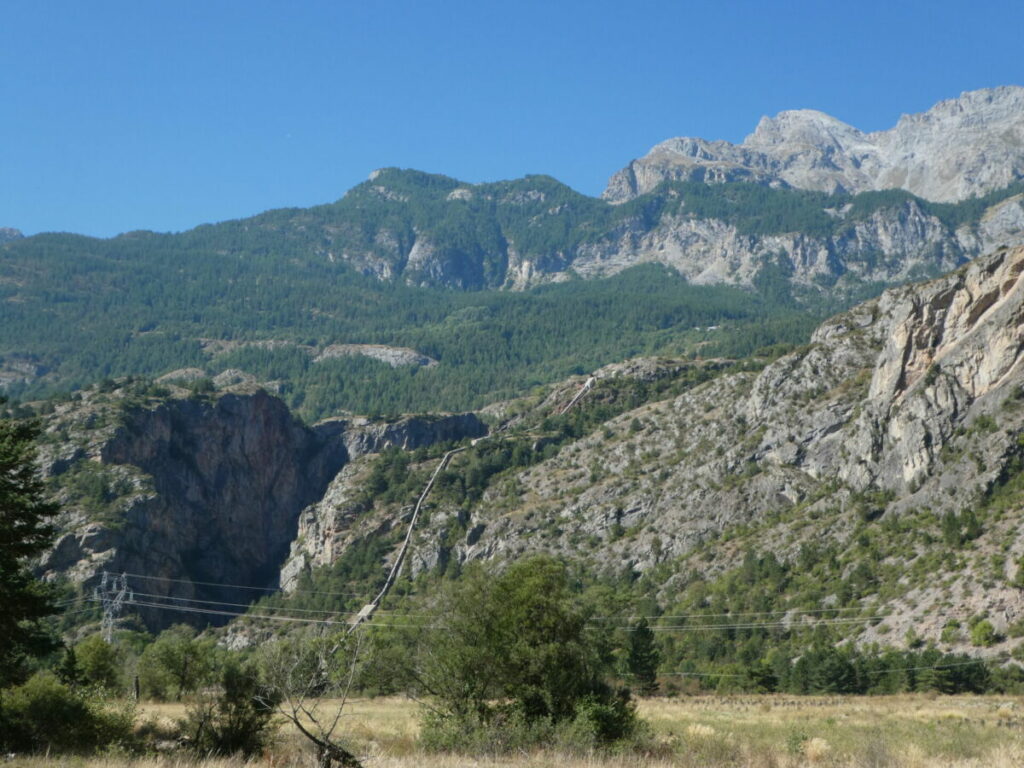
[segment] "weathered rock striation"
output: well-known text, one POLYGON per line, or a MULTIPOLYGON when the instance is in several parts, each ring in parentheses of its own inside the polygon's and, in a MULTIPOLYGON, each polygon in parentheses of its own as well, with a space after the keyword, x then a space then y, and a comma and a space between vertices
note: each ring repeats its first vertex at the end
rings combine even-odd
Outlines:
POLYGON ((742 234, 737 227, 721 220, 689 217, 684 210, 677 216, 665 217, 654 229, 628 228, 618 238, 580 246, 569 268, 583 277, 598 277, 613 274, 640 263, 657 262, 671 267, 695 284, 731 284, 751 286, 765 265, 779 265, 793 285, 818 291, 838 283, 895 283, 937 275, 950 270, 994 246, 1024 241, 1024 200, 1016 198, 1005 202, 988 227, 951 229, 912 201, 877 212, 867 219, 855 222, 833 235, 817 235, 800 232, 766 235, 742 234))

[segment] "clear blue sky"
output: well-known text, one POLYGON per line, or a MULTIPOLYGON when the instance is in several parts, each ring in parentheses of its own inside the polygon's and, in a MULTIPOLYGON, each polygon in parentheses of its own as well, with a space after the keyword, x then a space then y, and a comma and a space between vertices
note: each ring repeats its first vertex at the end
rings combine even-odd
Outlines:
POLYGON ((917 112, 965 90, 1024 82, 1022 2, 874 2, 567 0, 458 0, 265 1, 261 0, 5 0, 0 8, 0 224, 31 232, 59 230, 106 236, 133 229, 176 230, 283 206, 303 206, 335 200, 377 166, 413 167, 478 182, 545 172, 588 194, 600 194, 609 175, 665 137, 688 135, 741 141, 761 116, 792 108, 818 108, 868 131, 890 127, 903 112, 917 112))

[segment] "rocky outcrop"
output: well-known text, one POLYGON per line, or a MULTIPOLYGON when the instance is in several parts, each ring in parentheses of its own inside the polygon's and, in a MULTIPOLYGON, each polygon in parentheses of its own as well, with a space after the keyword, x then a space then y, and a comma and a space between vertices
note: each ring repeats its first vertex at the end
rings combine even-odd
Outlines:
POLYGON ((980 248, 993 242, 1014 244, 1024 240, 1024 230, 1018 224, 1024 213, 1024 202, 1015 198, 990 218, 986 229, 954 231, 914 202, 879 211, 826 237, 800 232, 770 235, 743 235, 736 226, 714 219, 692 218, 685 213, 663 219, 659 225, 649 230, 637 228, 622 233, 618 238, 582 245, 571 265, 572 271, 585 277, 598 277, 615 273, 639 263, 654 262, 670 266, 695 284, 727 283, 750 286, 766 264, 781 265, 793 284, 816 290, 843 281, 895 283, 948 271, 979 254, 980 248))
POLYGON ((63 534, 39 567, 49 577, 65 576, 90 588, 104 571, 127 572, 140 603, 159 602, 166 607, 140 609, 149 626, 160 627, 177 621, 218 622, 221 616, 168 610, 167 599, 208 601, 213 610, 250 602, 261 588, 276 586, 281 566, 296 538, 300 511, 320 501, 340 470, 357 457, 392 446, 411 448, 486 434, 486 426, 471 414, 407 418, 388 424, 362 419, 329 421, 311 428, 300 423, 281 401, 261 391, 249 395, 227 394, 207 399, 173 398, 145 406, 124 404, 103 410, 91 397, 50 431, 67 435, 66 442, 48 444, 41 457, 63 505, 63 534), (76 491, 87 488, 86 499, 76 491))
MULTIPOLYGON (((648 403, 612 419, 579 440, 562 444, 552 457, 494 481, 470 509, 438 503, 420 531, 409 560, 412 570, 432 569, 445 560, 507 559, 540 549, 583 561, 593 570, 654 572, 660 563, 675 562, 708 574, 736 564, 743 550, 727 544, 736 531, 754 531, 748 545, 791 559, 808 540, 833 542, 842 550, 864 520, 913 518, 924 530, 946 516, 972 513, 1021 470, 1024 427, 1024 248, 1003 249, 931 282, 894 289, 821 325, 808 346, 756 372, 725 373, 669 399, 648 403), (678 561, 703 546, 707 559, 678 561)), ((989 522, 975 563, 937 587, 909 582, 888 584, 891 593, 907 590, 885 631, 904 633, 911 626, 932 627, 927 613, 949 597, 955 579, 958 618, 989 612, 1005 625, 1024 617, 1024 599, 1003 581, 992 587, 988 554, 1004 563, 1024 555, 1018 514, 989 522)), ((684 364, 644 360, 600 370, 596 387, 622 376, 648 382, 692 374, 684 364)), ((353 537, 360 478, 355 472, 335 489, 337 527, 353 537)), ((524 421, 522 405, 494 410, 511 424, 510 441, 523 423, 522 439, 541 449, 545 439, 524 421)), ((534 406, 543 419, 580 388, 580 381, 563 387, 534 406)), ((329 562, 344 552, 344 536, 339 549, 309 552, 310 563, 329 562)), ((907 541, 905 559, 929 552, 926 537, 907 541)), ((382 532, 399 518, 392 514, 373 519, 382 532)), ((452 472, 474 461, 469 452, 454 460, 452 472)), ((881 640, 881 630, 868 629, 864 640, 881 640)), ((364 516, 358 536, 374 533, 364 516)))
POLYGON ((695 540, 693 528, 720 527, 749 520, 808 496, 821 482, 839 481, 848 491, 889 490, 908 507, 924 498, 933 510, 958 511, 973 501, 998 475, 1005 456, 1014 453, 1014 431, 1024 426, 1016 410, 1000 410, 1024 382, 1022 315, 1024 308, 1024 248, 997 252, 933 282, 894 290, 821 326, 807 350, 782 358, 755 377, 745 373, 702 386, 670 403, 654 404, 627 416, 657 428, 602 449, 603 438, 589 437, 561 459, 522 480, 533 489, 550 488, 545 496, 574 481, 574 474, 553 485, 550 479, 564 473, 566 464, 588 467, 596 450, 604 456, 609 479, 585 490, 565 510, 569 520, 609 519, 613 510, 640 510, 683 550, 695 540), (664 484, 646 480, 666 465, 654 457, 631 484, 618 481, 639 454, 670 450, 681 457, 664 484), (998 413, 1001 428, 975 446, 967 432, 973 422, 998 413), (961 454, 980 451, 987 469, 982 472, 961 454), (943 455, 944 446, 961 442, 966 446, 943 455), (954 477, 960 485, 949 490, 954 477))
POLYGON ((47 369, 32 357, 21 356, 0 357, 0 388, 17 383, 31 383, 46 373, 47 369))
POLYGON ((280 575, 279 583, 287 592, 295 587, 299 575, 309 568, 332 564, 354 540, 390 529, 395 520, 365 515, 373 505, 364 493, 364 485, 373 455, 392 447, 410 450, 441 443, 481 437, 487 434, 487 426, 474 414, 459 414, 443 417, 408 417, 391 424, 375 423, 365 419, 325 422, 320 428, 326 431, 340 430, 350 463, 333 479, 322 498, 302 511, 298 524, 298 531, 280 575))
POLYGON ((1009 86, 963 93, 960 97, 941 102, 922 114, 904 115, 892 129, 867 134, 822 112, 804 109, 783 112, 773 118, 763 117, 755 131, 740 144, 691 138, 674 138, 661 143, 611 178, 603 197, 618 203, 652 190, 665 180, 748 181, 813 190, 855 192, 899 188, 932 201, 956 201, 1001 188, 1024 176, 1024 87, 1009 86))
MULTIPOLYGON (((822 201, 814 223, 796 217, 764 227, 751 222, 759 215, 754 202, 741 207, 737 220, 706 214, 687 202, 686 194, 669 188, 648 201, 657 214, 621 215, 611 224, 590 208, 567 215, 559 205, 542 211, 531 219, 537 226, 558 230, 577 226, 580 216, 595 216, 583 235, 552 241, 549 248, 539 253, 527 240, 533 233, 503 230, 499 220, 479 225, 484 232, 495 228, 501 235, 466 250, 437 236, 416 235, 404 256, 386 257, 391 267, 385 272, 367 267, 358 255, 344 256, 357 268, 414 285, 441 285, 459 288, 499 287, 518 291, 544 283, 612 275, 639 264, 658 263, 674 269, 695 284, 729 284, 752 287, 767 264, 779 268, 800 295, 832 294, 838 301, 865 284, 894 284, 938 275, 999 246, 1024 244, 1024 196, 1017 195, 993 204, 989 210, 955 217, 913 198, 880 203, 868 213, 845 198, 822 201)), ((752 174, 724 173, 714 177, 720 180, 767 180, 752 174)), ((332 345, 319 354, 324 357, 355 350, 357 345, 332 345)), ((648 192, 675 172, 667 172, 637 190, 648 192)), ((493 200, 496 206, 519 204, 514 196, 493 200)), ((404 242, 397 229, 387 236, 388 241, 404 242)), ((802 200, 791 203, 815 219, 802 200)), ((516 194, 525 198, 533 191, 543 203, 543 193, 532 190, 516 194)), ((484 195, 488 185, 479 185, 476 195, 484 195)), ((704 172, 696 176, 706 181, 712 177, 704 172)), ((404 357, 412 364, 422 358, 404 357)), ((679 178, 694 177, 689 171, 679 178)))
POLYGON ((411 366, 433 367, 437 364, 437 360, 408 348, 383 345, 359 344, 335 344, 326 346, 314 357, 313 362, 320 362, 334 358, 360 355, 381 361, 392 367, 411 366))
POLYGON ((22 232, 18 229, 6 227, 0 227, 0 244, 22 238, 23 236, 22 232))
MULTIPOLYGON (((294 537, 297 512, 317 497, 346 460, 344 447, 301 425, 280 401, 261 392, 250 396, 226 395, 213 400, 175 399, 154 407, 125 411, 122 423, 94 451, 99 466, 129 466, 146 476, 150 492, 134 495, 117 518, 105 525, 89 520, 64 535, 42 567, 52 573, 66 572, 90 584, 101 570, 134 573, 132 586, 143 602, 157 602, 165 596, 244 603, 254 598, 251 590, 214 586, 264 587, 274 583, 278 567, 294 537)), ((150 626, 165 626, 176 621, 196 621, 196 613, 142 610, 150 626)))
POLYGON ((321 431, 333 432, 340 427, 343 431, 341 436, 349 457, 353 459, 371 453, 377 453, 391 447, 412 450, 442 442, 458 441, 463 439, 480 437, 487 434, 487 427, 474 413, 438 416, 408 416, 393 422, 377 422, 361 418, 350 420, 330 420, 318 426, 321 431))

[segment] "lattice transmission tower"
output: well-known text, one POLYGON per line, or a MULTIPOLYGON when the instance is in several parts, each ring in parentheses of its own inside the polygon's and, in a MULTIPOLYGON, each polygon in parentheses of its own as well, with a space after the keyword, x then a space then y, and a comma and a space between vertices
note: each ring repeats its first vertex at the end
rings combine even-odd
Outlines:
POLYGON ((113 631, 116 620, 122 609, 125 602, 130 602, 134 597, 133 593, 128 586, 126 574, 116 576, 104 571, 100 585, 94 592, 95 598, 101 603, 102 609, 101 629, 104 640, 110 645, 113 640, 113 631))

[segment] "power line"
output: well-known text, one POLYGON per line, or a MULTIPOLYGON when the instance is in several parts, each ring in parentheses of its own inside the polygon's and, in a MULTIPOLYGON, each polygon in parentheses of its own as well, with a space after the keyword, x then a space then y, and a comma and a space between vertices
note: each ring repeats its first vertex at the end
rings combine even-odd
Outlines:
MULTIPOLYGON (((170 605, 131 600, 128 604, 148 608, 206 615, 217 615, 238 618, 260 619, 319 625, 347 625, 349 622, 323 619, 308 619, 297 617, 256 615, 211 609, 170 605)), ((907 667, 878 669, 877 674, 885 674, 901 672, 938 670, 985 664, 984 658, 967 661, 932 665, 918 665, 907 667)), ((657 677, 682 677, 711 678, 715 677, 746 678, 748 674, 708 672, 659 672, 657 677)), ((446 627, 375 622, 375 626, 392 627, 412 627, 431 630, 448 631, 446 627)))
POLYGON ((307 594, 327 596, 338 596, 361 597, 362 593, 350 592, 331 592, 307 590, 296 590, 289 593, 285 593, 281 588, 258 587, 201 581, 189 579, 179 579, 131 573, 126 573, 125 575, 135 578, 158 581, 238 589, 275 593, 289 594, 307 594))
MULTIPOLYGON (((651 631, 664 632, 686 632, 728 630, 750 630, 780 628, 793 629, 863 624, 883 620, 883 615, 857 618, 822 618, 812 623, 795 621, 727 623, 705 624, 656 625, 648 627, 651 631)), ((320 620, 312 618, 262 614, 249 611, 234 611, 222 610, 217 606, 241 608, 251 608, 253 604, 246 604, 140 592, 135 595, 147 599, 143 601, 133 600, 131 604, 149 607, 163 607, 184 609, 194 607, 198 611, 215 612, 219 615, 280 620, 292 618, 309 623, 315 623, 320 620), (163 603, 154 603, 157 599, 182 603, 193 603, 197 606, 167 606, 163 603)), ((259 611, 281 611, 308 614, 315 616, 336 616, 355 612, 292 608, 281 606, 256 606, 259 611)), ((388 618, 395 619, 418 617, 437 618, 436 614, 421 613, 395 613, 388 618)), ((380 626, 392 626, 415 627, 424 625, 412 623, 397 624, 391 622, 380 626)), ((637 627, 618 627, 623 631, 637 631, 637 627)), ((326 624, 339 623, 331 620, 323 620, 326 624)))
MULTIPOLYGON (((861 624, 885 620, 883 616, 855 617, 836 617, 820 618, 812 623, 799 621, 799 617, 855 609, 814 609, 798 613, 791 619, 766 622, 718 623, 709 624, 705 623, 668 625, 652 625, 648 627, 651 631, 662 632, 678 631, 683 632, 725 630, 750 630, 780 628, 792 629, 861 624)), ((687 614, 656 616, 593 617, 593 620, 632 620, 640 618, 664 619, 707 618, 725 618, 735 616, 765 616, 784 615, 794 613, 789 611, 764 611, 760 612, 739 612, 728 614, 687 614)), ((138 596, 155 600, 168 600, 210 606, 221 606, 241 608, 251 608, 254 604, 138 592, 138 596)), ((347 612, 313 609, 293 608, 286 606, 256 606, 259 611, 280 611, 313 615, 334 616, 347 612)), ((162 577, 144 577, 131 573, 133 577, 180 583, 194 583, 187 580, 162 577)), ((268 618, 257 613, 225 611, 221 615, 245 616, 268 618)), ((394 614, 391 618, 422 616, 431 617, 435 615, 419 612, 394 614)), ((616 627, 623 631, 637 631, 636 627, 616 627)), ((340 595, 357 593, 319 593, 340 595)), ((213 583, 208 583, 214 586, 232 586, 213 583)), ((412 624, 404 624, 400 626, 417 626, 412 624)), ((381 609, 380 613, 390 613, 381 609)))
MULTIPOLYGON (((873 616, 860 618, 851 618, 819 619, 813 622, 786 621, 770 622, 753 622, 733 624, 702 624, 654 625, 647 627, 651 631, 688 631, 734 629, 742 629, 746 630, 755 629, 782 628, 812 628, 820 626, 854 625, 882 621, 887 617, 881 616, 873 616)), ((637 631, 636 627, 619 627, 625 631, 637 631)))
MULTIPOLYGON (((349 621, 285 616, 256 614, 245 612, 228 611, 201 607, 172 605, 147 601, 133 600, 125 604, 132 606, 206 615, 216 615, 234 618, 277 621, 329 626, 333 625, 342 626, 349 626, 349 621)), ((426 627, 422 625, 414 624, 378 623, 377 626, 398 627, 417 627, 425 629, 445 629, 440 627, 426 627)))
MULTIPOLYGON (((238 603, 223 601, 208 600, 196 598, 157 594, 153 593, 135 592, 136 596, 153 599, 161 599, 202 604, 246 608, 254 607, 255 603, 238 603)), ((259 610, 279 610, 322 615, 337 615, 346 611, 334 610, 336 611, 294 608, 282 606, 273 606, 259 605, 259 610)))
MULTIPOLYGON (((330 610, 295 608, 286 606, 260 605, 255 603, 239 603, 224 601, 209 600, 189 597, 140 592, 135 591, 136 596, 150 599, 169 600, 180 602, 198 603, 204 605, 236 607, 247 609, 282 611, 319 615, 335 616, 346 613, 355 613, 352 611, 340 610, 330 610)), ((423 615, 434 616, 431 614, 417 613, 401 614, 407 616, 423 615)), ((380 611, 384 613, 393 613, 388 611, 380 611)))
MULTIPOLYGON (((129 603, 136 606, 190 613, 196 613, 206 615, 217 615, 240 618, 263 619, 297 623, 324 625, 347 625, 349 622, 320 619, 306 619, 298 617, 269 616, 246 614, 210 609, 157 604, 134 600, 129 603)), ((976 659, 969 661, 942 664, 880 669, 877 674, 901 672, 934 670, 986 664, 984 659, 976 659)), ((667 672, 658 673, 658 677, 714 677, 747 678, 747 674, 707 672, 667 672)), ((393 627, 412 627, 442 631, 447 631, 446 627, 374 622, 376 626, 393 627)))
POLYGON ((256 614, 244 612, 229 611, 203 607, 171 605, 146 601, 132 600, 128 604, 132 606, 175 611, 179 612, 223 616, 237 618, 260 619, 324 625, 346 625, 348 622, 326 619, 319 619, 256 614))
POLYGON ((601 616, 591 617, 591 620, 633 620, 646 619, 650 620, 727 617, 738 616, 765 616, 795 614, 813 614, 862 610, 856 607, 846 608, 802 609, 781 609, 770 611, 740 612, 730 612, 713 614, 709 613, 674 614, 652 615, 608 616, 601 616))
MULTIPOLYGON (((879 669, 876 674, 886 674, 894 672, 921 671, 971 666, 985 663, 984 659, 977 658, 970 661, 958 662, 936 665, 889 668, 879 669)), ((748 674, 705 672, 659 672, 656 677, 714 677, 747 678, 748 674)))

